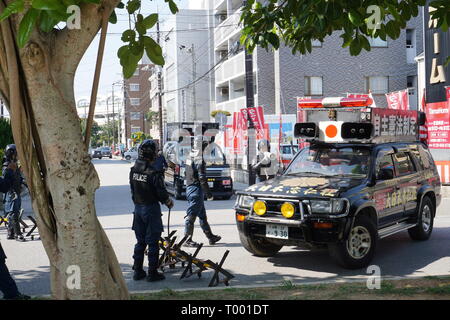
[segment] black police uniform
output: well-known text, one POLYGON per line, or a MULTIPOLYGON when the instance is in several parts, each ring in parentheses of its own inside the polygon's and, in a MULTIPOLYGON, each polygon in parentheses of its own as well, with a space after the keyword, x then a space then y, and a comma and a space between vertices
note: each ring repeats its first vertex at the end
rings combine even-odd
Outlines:
MULTIPOLYGON (((4 210, 7 216, 9 221, 8 228, 8 239, 13 239, 16 237, 22 238, 22 233, 20 229, 20 224, 19 217, 21 206, 21 186, 23 179, 18 169, 12 175, 11 179, 12 179, 10 187, 5 194, 5 201, 4 210)), ((3 164, 2 172, 4 175, 6 169, 10 163, 9 160, 3 164)))
MULTIPOLYGON (((5 299, 19 299, 30 298, 21 294, 20 293, 15 282, 12 278, 6 265, 6 256, 0 242, 0 290, 3 294, 5 299)), ((13 183, 13 178, 14 174, 13 170, 6 168, 4 171, 4 178, 0 178, 0 192, 6 193, 11 187, 13 183)))
POLYGON ((148 244, 149 277, 157 273, 159 254, 159 241, 163 230, 162 217, 160 203, 166 204, 170 199, 169 195, 166 189, 161 171, 158 170, 148 161, 140 159, 136 161, 134 166, 131 169, 129 177, 133 201, 135 205, 135 209, 133 223, 133 229, 135 232, 137 243, 134 250, 134 262, 135 278, 143 278, 143 271, 142 267, 144 259, 144 252, 148 244))

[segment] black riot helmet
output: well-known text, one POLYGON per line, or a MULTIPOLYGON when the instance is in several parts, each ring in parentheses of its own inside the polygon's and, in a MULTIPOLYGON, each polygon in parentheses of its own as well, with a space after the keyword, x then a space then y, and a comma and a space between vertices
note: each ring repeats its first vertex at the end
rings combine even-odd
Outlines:
POLYGON ((268 140, 264 139, 263 139, 258 141, 258 151, 263 152, 270 152, 270 143, 268 140), (262 149, 265 148, 265 150, 262 149))
POLYGON ((138 156, 139 160, 147 160, 152 161, 156 159, 158 152, 158 147, 155 141, 147 139, 143 141, 140 145, 138 149, 138 156))
POLYGON ((17 152, 16 145, 14 144, 10 144, 6 146, 5 151, 5 157, 7 161, 17 160, 17 152))

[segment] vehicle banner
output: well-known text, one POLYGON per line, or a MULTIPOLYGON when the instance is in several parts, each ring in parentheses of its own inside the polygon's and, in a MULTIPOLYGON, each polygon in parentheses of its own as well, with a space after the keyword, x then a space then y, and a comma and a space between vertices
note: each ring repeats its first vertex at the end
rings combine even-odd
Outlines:
POLYGON ((397 137, 401 139, 408 138, 417 138, 418 133, 417 116, 417 112, 413 111, 405 110, 397 110, 391 109, 377 108, 373 110, 374 137, 397 137))
POLYGON ((446 94, 447 102, 450 109, 450 86, 448 87, 446 87, 446 94))
POLYGON ((426 114, 428 131, 428 144, 430 148, 435 149, 450 149, 450 118, 449 107, 447 102, 438 102, 436 103, 431 103, 427 104, 426 110, 426 114))
POLYGON ((410 109, 409 104, 409 98, 408 89, 400 91, 394 92, 393 92, 386 94, 387 101, 389 110, 390 109, 399 110, 408 110, 410 109))

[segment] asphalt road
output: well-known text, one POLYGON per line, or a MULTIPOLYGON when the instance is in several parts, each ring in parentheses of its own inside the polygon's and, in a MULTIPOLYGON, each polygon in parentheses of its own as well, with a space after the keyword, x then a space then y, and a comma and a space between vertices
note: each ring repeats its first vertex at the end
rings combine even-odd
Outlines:
MULTIPOLYGON (((231 250, 224 267, 236 276, 230 286, 281 285, 285 279, 296 283, 302 283, 320 281, 342 281, 360 279, 365 279, 368 275, 365 270, 346 270, 339 267, 330 259, 326 250, 317 250, 311 251, 294 247, 285 247, 273 258, 260 258, 252 256, 240 244, 232 210, 235 199, 225 201, 214 201, 206 203, 208 218, 214 233, 222 236, 222 240, 214 246, 209 246, 197 222, 193 240, 206 243, 198 257, 218 262, 226 250, 231 250)), ((97 214, 114 248, 130 291, 158 290, 166 288, 175 289, 206 288, 212 275, 212 271, 206 271, 200 279, 195 276, 180 281, 181 268, 166 271, 166 280, 156 283, 138 282, 132 281, 132 254, 135 238, 131 228, 133 207, 128 184, 129 163, 124 161, 104 159, 106 160, 94 160, 101 182, 101 186, 96 195, 96 204, 97 214)), ((450 199, 445 199, 438 209, 432 238, 425 242, 413 242, 406 231, 384 239, 379 242, 376 255, 372 263, 380 267, 382 276, 389 277, 411 277, 435 275, 450 275, 450 199)), ((48 260, 41 242, 38 240, 22 243, 6 240, 6 229, 0 226, 0 239, 8 257, 7 263, 21 290, 25 293, 33 295, 42 295, 50 293, 48 260)), ((184 226, 183 220, 186 208, 186 201, 176 201, 171 217, 171 230, 176 230, 182 237, 184 226)), ((28 201, 24 200, 24 204, 27 214, 32 211, 28 201)), ((163 223, 167 226, 167 208, 164 207, 163 223)))

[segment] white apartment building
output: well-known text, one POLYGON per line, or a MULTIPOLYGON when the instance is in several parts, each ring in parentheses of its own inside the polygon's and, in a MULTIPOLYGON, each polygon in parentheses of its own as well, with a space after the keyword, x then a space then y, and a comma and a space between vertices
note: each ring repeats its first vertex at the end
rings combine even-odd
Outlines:
MULTIPOLYGON (((194 10, 187 9, 179 11, 176 15, 168 17, 161 25, 161 44, 166 62, 162 70, 164 122, 168 123, 188 121, 209 121, 211 106, 214 102, 213 90, 214 80, 209 72, 212 65, 212 46, 213 40, 210 34, 210 21, 212 17, 208 10, 194 10)), ((157 72, 150 78, 152 90, 150 95, 153 102, 153 110, 157 111, 157 78, 157 72)))
MULTIPOLYGON (((96 103, 94 117, 94 121, 100 125, 104 125, 109 121, 115 120, 119 120, 119 116, 123 111, 123 98, 118 91, 114 96, 114 100, 112 95, 108 96, 99 96, 96 103)), ((77 112, 80 119, 87 119, 89 112, 89 98, 82 98, 76 102, 77 104, 77 112)))

